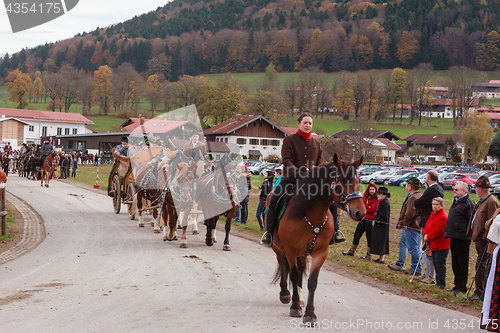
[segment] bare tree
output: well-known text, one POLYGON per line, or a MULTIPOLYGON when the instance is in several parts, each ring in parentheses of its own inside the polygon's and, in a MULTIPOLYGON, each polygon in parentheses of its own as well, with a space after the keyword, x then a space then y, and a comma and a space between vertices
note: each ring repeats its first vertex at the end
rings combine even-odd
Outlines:
POLYGON ((55 111, 55 105, 59 104, 55 102, 61 101, 63 93, 64 85, 64 81, 62 75, 59 73, 51 73, 44 72, 42 75, 42 81, 46 90, 47 94, 50 99, 50 102, 54 102, 50 104, 52 107, 52 111, 55 111))
POLYGON ((80 73, 70 65, 64 65, 59 72, 62 78, 62 84, 63 82, 61 99, 64 106, 64 111, 69 112, 70 107, 74 104, 79 102, 80 98, 80 91, 79 93, 80 85, 80 81, 81 73, 80 73))
POLYGON ((285 81, 284 87, 285 101, 287 107, 290 111, 292 117, 297 104, 297 97, 298 93, 297 88, 297 83, 294 77, 291 77, 285 81))
POLYGON ((428 63, 420 63, 417 69, 413 71, 412 77, 414 84, 418 90, 418 97, 417 95, 418 102, 419 126, 421 126, 422 109, 425 101, 426 91, 426 87, 430 82, 433 72, 433 68, 432 64, 428 63))
POLYGON ((353 120, 357 121, 360 115, 361 111, 365 108, 367 101, 367 85, 368 77, 364 74, 359 73, 353 81, 352 87, 353 95, 352 93, 353 99, 354 115, 355 119, 353 120))

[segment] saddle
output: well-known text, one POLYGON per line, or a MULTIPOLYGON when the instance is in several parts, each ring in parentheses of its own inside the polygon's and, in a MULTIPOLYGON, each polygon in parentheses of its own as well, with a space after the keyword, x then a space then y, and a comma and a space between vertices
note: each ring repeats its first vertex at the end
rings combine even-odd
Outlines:
MULTIPOLYGON (((274 208, 275 212, 277 212, 277 214, 275 219, 276 225, 276 229, 279 225, 279 222, 283 215, 286 209, 288 202, 295 192, 296 188, 296 185, 289 187, 288 188, 278 199, 274 208)), ((266 210, 266 215, 267 213, 267 208, 266 210)))

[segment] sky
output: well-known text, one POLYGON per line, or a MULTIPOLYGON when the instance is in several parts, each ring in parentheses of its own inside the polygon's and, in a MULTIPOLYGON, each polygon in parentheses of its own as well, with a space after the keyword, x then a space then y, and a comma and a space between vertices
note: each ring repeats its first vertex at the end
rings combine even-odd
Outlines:
POLYGON ((131 0, 80 0, 74 8, 63 15, 53 20, 38 26, 22 31, 13 34, 12 31, 4 2, 0 2, 0 54, 2 57, 7 53, 12 54, 20 51, 26 47, 30 48, 47 43, 54 42, 70 38, 79 33, 87 32, 113 24, 122 22, 145 13, 155 10, 171 1, 169 0, 147 0, 143 1, 131 0))

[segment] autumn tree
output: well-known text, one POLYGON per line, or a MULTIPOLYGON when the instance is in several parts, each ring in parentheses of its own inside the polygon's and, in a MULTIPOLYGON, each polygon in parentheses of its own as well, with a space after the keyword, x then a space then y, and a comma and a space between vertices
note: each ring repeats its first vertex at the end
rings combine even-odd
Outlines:
MULTIPOLYGON (((423 106, 426 101, 426 96, 428 95, 427 88, 430 83, 431 78, 433 73, 433 65, 429 63, 420 63, 417 68, 417 69, 413 71, 412 76, 413 81, 415 86, 418 91, 417 99, 418 101, 418 107, 417 105, 419 120, 419 126, 421 126, 421 121, 423 106)), ((409 122, 412 124, 412 121, 409 122)))
POLYGON ((349 111, 351 110, 353 103, 353 90, 352 88, 354 80, 352 74, 348 73, 349 72, 344 72, 336 83, 335 92, 335 96, 334 100, 333 105, 344 117, 344 119, 348 119, 349 111))
POLYGON ((297 107, 297 97, 298 93, 297 88, 297 83, 295 78, 291 77, 286 80, 284 84, 284 102, 287 108, 290 112, 292 117, 293 116, 295 108, 297 107))
POLYGON ((354 120, 357 121, 362 111, 365 107, 367 100, 367 78, 365 74, 359 73, 354 79, 352 83, 352 90, 354 114, 354 120))
POLYGON ((482 161, 487 154, 491 143, 493 130, 489 123, 489 118, 487 113, 471 113, 468 118, 467 125, 462 132, 462 141, 466 148, 466 150, 469 149, 472 160, 473 163, 482 161))
POLYGON ((499 58, 500 54, 499 43, 500 39, 500 35, 497 31, 493 30, 487 34, 487 39, 485 43, 476 43, 474 48, 474 52, 476 57, 476 63, 479 68, 485 70, 493 70, 497 65, 499 58))
POLYGON ((134 68, 130 63, 124 63, 119 66, 116 69, 113 73, 111 83, 111 94, 113 102, 113 107, 115 111, 119 110, 123 111, 129 108, 134 109, 133 107, 139 98, 140 94, 140 86, 144 80, 142 77, 134 68))
POLYGON ((266 68, 265 73, 263 79, 259 82, 257 87, 257 91, 266 90, 264 91, 274 92, 278 92, 280 89, 279 82, 278 73, 273 63, 270 63, 266 68))
POLYGON ((370 68, 373 62, 373 48, 367 36, 361 35, 360 36, 353 34, 349 40, 349 44, 353 58, 352 59, 352 64, 353 68, 358 69, 363 69, 370 68))
POLYGON ((80 73, 70 65, 65 65, 61 67, 60 73, 63 85, 62 84, 61 97, 61 102, 63 103, 65 112, 69 112, 70 107, 74 104, 79 102, 80 98, 79 87, 80 89, 80 79, 81 73, 80 73))
POLYGON ((497 132, 497 133, 493 138, 490 146, 488 151, 488 155, 492 156, 494 158, 500 159, 500 132, 497 132))
POLYGON ((173 105, 176 105, 180 107, 187 106, 192 104, 196 104, 198 109, 198 106, 202 104, 202 96, 204 92, 202 88, 203 85, 209 82, 207 78, 201 77, 195 77, 184 75, 174 84, 172 97, 173 105))
POLYGON ((150 102, 152 113, 152 118, 156 117, 155 116, 157 107, 160 99, 162 87, 162 85, 158 77, 158 75, 154 74, 149 76, 146 82, 146 95, 148 99, 150 102))
POLYGON ((246 113, 254 115, 261 115, 276 124, 285 123, 281 114, 281 109, 283 105, 281 93, 263 90, 262 90, 254 95, 248 95, 246 98, 246 107, 247 111, 246 113))
POLYGON ((80 86, 79 88, 80 98, 82 105, 82 114, 85 116, 90 114, 91 108, 93 104, 92 94, 94 89, 93 82, 93 78, 88 74, 84 74, 84 75, 80 77, 80 86))
POLYGON ((393 105, 393 125, 395 122, 396 110, 399 103, 401 112, 400 117, 400 124, 402 124, 402 119, 404 104, 406 100, 407 94, 406 89, 407 83, 407 79, 406 72, 400 68, 396 68, 392 71, 391 78, 391 102, 393 105))
POLYGON ((42 76, 40 71, 36 71, 35 74, 35 78, 33 81, 33 96, 35 103, 40 103, 42 96, 43 91, 43 87, 42 76))
POLYGON ((374 118, 379 109, 380 91, 379 80, 377 76, 373 71, 368 74, 367 83, 366 108, 366 112, 367 120, 371 122, 373 116, 374 118))
POLYGON ((403 31, 399 42, 397 46, 396 56, 403 65, 403 66, 412 60, 417 52, 420 50, 420 45, 418 39, 412 35, 412 33, 408 31, 403 31))
POLYGON ((6 79, 5 84, 7 90, 11 96, 9 100, 19 104, 17 104, 17 109, 22 109, 26 108, 28 104, 27 99, 33 91, 33 84, 31 79, 28 74, 23 73, 17 69, 10 72, 6 79))
POLYGON ((103 114, 107 115, 110 109, 111 99, 110 95, 111 89, 112 70, 106 65, 99 67, 97 71, 94 72, 94 76, 93 85, 94 87, 92 96, 95 104, 99 105, 99 114, 103 114))

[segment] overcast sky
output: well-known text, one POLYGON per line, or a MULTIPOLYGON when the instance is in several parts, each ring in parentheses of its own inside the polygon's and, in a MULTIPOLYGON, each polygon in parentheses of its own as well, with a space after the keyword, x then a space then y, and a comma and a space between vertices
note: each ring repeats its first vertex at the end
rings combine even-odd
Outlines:
POLYGON ((25 47, 29 48, 44 44, 48 42, 54 42, 70 38, 79 33, 92 31, 99 27, 104 27, 116 23, 122 22, 139 15, 155 10, 171 1, 169 0, 147 0, 143 1, 131 0, 79 0, 78 4, 64 15, 51 21, 30 29, 13 34, 9 21, 3 0, 0 4, 0 55, 7 53, 12 54, 20 51, 25 47))

